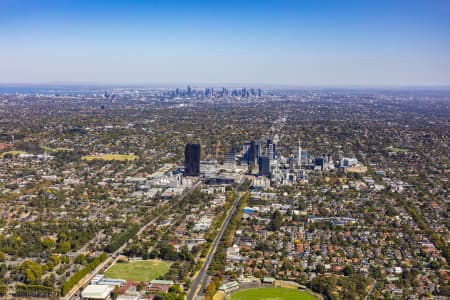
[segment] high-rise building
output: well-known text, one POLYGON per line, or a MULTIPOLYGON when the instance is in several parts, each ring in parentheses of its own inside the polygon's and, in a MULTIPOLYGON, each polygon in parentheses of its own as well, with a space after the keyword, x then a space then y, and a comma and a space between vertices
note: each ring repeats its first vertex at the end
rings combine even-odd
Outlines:
POLYGON ((314 164, 315 168, 320 168, 318 169, 323 170, 325 165, 325 161, 323 157, 316 157, 314 161, 314 164))
POLYGON ((271 175, 270 160, 269 156, 265 155, 264 156, 260 156, 259 161, 259 175, 262 176, 269 176, 271 175))
POLYGON ((256 146, 255 141, 251 141, 250 143, 249 154, 249 163, 251 163, 255 164, 256 156, 256 146))
POLYGON ((289 169, 292 170, 294 169, 295 161, 294 157, 292 154, 289 158, 289 169))
POLYGON ((309 161, 308 152, 307 150, 302 149, 300 154, 301 160, 301 164, 304 165, 308 164, 309 161))
POLYGON ((254 142, 256 141, 253 141, 249 142, 245 142, 243 146, 243 159, 242 159, 244 163, 248 163, 249 164, 254 163, 252 164, 257 164, 258 159, 259 155, 259 145, 254 142))
POLYGON ((276 152, 275 145, 272 140, 268 139, 266 145, 266 153, 265 153, 269 158, 271 160, 275 159, 276 152))
POLYGON ((256 143, 255 146, 255 164, 259 164, 259 159, 261 155, 261 145, 258 143, 256 143))
POLYGON ((236 154, 234 149, 230 149, 225 155, 224 165, 230 168, 234 168, 235 166, 235 162, 236 154))
POLYGON ((251 146, 251 143, 249 142, 245 142, 243 145, 243 150, 242 148, 243 154, 242 160, 244 163, 248 163, 250 158, 249 157, 249 150, 251 146))
POLYGON ((187 144, 185 148, 185 170, 184 175, 187 176, 199 176, 200 174, 200 151, 201 149, 200 144, 187 144))

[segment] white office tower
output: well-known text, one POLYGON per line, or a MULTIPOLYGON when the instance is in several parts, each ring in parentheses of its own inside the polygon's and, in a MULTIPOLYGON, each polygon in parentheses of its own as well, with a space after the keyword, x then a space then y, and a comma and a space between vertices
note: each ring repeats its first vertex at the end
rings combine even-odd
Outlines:
POLYGON ((297 157, 298 163, 297 161, 298 165, 298 166, 301 170, 302 164, 302 151, 301 142, 299 139, 298 144, 298 153, 297 157))
POLYGON ((274 160, 275 154, 275 146, 272 140, 267 140, 266 147, 266 154, 269 158, 271 162, 274 160))
POLYGON ((340 167, 346 168, 347 167, 351 167, 358 164, 358 160, 355 158, 349 158, 345 157, 340 160, 340 167))

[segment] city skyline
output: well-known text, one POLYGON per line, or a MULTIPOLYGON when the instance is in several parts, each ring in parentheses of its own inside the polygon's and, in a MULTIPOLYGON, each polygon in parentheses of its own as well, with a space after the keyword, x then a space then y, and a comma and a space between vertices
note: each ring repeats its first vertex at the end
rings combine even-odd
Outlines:
POLYGON ((368 2, 348 1, 336 3, 329 1, 286 1, 282 3, 273 1, 220 2, 192 1, 188 3, 180 1, 69 1, 3 1, 0 5, 0 35, 3 39, 0 51, 0 83, 43 84, 53 83, 76 84, 170 85, 199 84, 225 85, 229 84, 290 86, 450 86, 450 38, 448 33, 450 5, 447 1, 372 1, 368 2))

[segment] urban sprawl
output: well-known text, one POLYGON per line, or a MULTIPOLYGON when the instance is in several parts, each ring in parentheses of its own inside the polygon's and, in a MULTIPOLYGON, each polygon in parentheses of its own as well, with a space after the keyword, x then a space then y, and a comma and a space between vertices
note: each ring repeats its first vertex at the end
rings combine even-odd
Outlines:
POLYGON ((231 299, 240 291, 264 287, 294 290, 308 299, 448 299, 450 292, 449 174, 450 92, 444 90, 352 89, 201 88, 189 86, 185 88, 113 88, 81 87, 0 87, 0 299, 104 299, 129 300, 152 299, 231 299))

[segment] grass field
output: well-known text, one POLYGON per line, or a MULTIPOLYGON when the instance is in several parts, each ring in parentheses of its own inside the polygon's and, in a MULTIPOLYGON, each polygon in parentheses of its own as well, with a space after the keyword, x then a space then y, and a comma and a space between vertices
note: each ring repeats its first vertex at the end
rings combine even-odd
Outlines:
POLYGON ((257 288, 244 290, 231 294, 232 295, 226 299, 237 300, 315 300, 316 298, 311 294, 294 289, 278 288, 274 287, 272 288, 268 288, 257 288))
POLYGON ((166 274, 170 270, 171 263, 159 260, 143 260, 145 261, 127 262, 118 262, 105 272, 105 276, 109 278, 116 278, 128 280, 139 281, 149 281, 157 278, 162 275, 166 274))
POLYGON ((61 152, 71 152, 74 150, 71 148, 63 148, 65 147, 52 148, 44 146, 41 146, 41 148, 45 151, 52 153, 61 152))
POLYGON ((113 161, 133 161, 139 158, 135 155, 131 154, 100 154, 98 155, 91 155, 83 156, 82 159, 88 161, 96 160, 113 161))
POLYGON ((390 150, 397 153, 401 153, 404 154, 408 152, 408 149, 393 147, 395 148, 393 148, 390 150))
POLYGON ((395 147, 389 146, 391 147, 387 147, 386 150, 388 150, 392 152, 394 152, 398 154, 403 154, 408 153, 408 149, 401 148, 397 147, 395 147))
POLYGON ((1 159, 2 158, 7 155, 18 156, 16 155, 23 154, 27 154, 26 152, 22 151, 8 151, 6 152, 2 152, 4 153, 0 154, 1 159))

